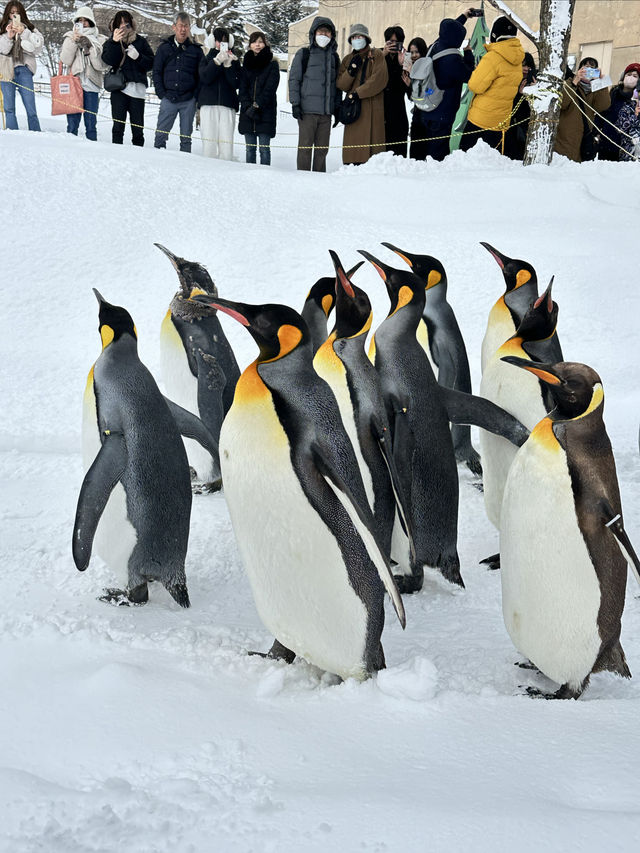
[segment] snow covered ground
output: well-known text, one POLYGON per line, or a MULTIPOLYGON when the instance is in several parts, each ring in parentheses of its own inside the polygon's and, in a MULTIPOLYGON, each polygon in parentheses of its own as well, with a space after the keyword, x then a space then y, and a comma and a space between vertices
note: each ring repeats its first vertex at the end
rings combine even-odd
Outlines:
MULTIPOLYGON (((449 296, 465 336, 476 390, 479 384, 479 356, 488 310, 503 289, 503 276, 479 240, 534 263, 542 285, 554 274, 561 340, 567 359, 589 362, 604 379, 606 423, 614 446, 629 534, 640 548, 639 372, 637 255, 640 172, 635 164, 569 164, 523 169, 484 147, 421 165, 382 154, 362 168, 339 168, 340 150, 331 151, 328 175, 295 173, 295 150, 275 149, 271 169, 151 150, 110 146, 110 122, 100 123, 97 145, 62 134, 64 120, 43 118, 44 134, 0 133, 5 231, 2 267, 0 455, 0 639, 0 850, 15 853, 105 853, 109 851, 430 851, 637 850, 640 840, 637 784, 640 755, 640 601, 630 580, 621 638, 634 680, 599 673, 579 702, 543 702, 523 697, 520 684, 551 684, 512 665, 518 658, 501 621, 500 577, 477 562, 498 545, 470 474, 461 468, 460 549, 465 592, 429 577, 421 594, 406 599, 407 629, 403 633, 389 608, 383 640, 389 669, 368 682, 339 684, 300 660, 291 666, 246 656, 246 649, 266 649, 271 641, 256 614, 221 494, 194 498, 187 572, 192 608, 182 612, 162 589, 153 588, 148 607, 111 609, 95 598, 114 578, 96 556, 84 575, 75 570, 71 556, 71 531, 82 472, 80 453, 81 402, 87 372, 100 351, 94 288, 130 311, 137 325, 141 358, 159 378, 159 327, 178 280, 154 242, 207 264, 223 296, 250 302, 283 301, 300 308, 311 283, 332 270, 327 248, 334 248, 348 266, 362 247, 394 263, 381 241, 441 258, 449 275, 449 296)), ((387 313, 385 286, 368 264, 355 278, 370 293, 378 322, 387 313)), ((243 367, 256 355, 252 339, 238 324, 221 318, 243 367)), ((282 118, 276 144, 295 144, 295 124, 282 118)))

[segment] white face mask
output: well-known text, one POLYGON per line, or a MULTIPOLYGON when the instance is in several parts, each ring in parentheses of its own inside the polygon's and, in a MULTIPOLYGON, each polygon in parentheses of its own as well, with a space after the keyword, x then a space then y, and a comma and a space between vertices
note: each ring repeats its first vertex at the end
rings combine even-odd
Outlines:
POLYGON ((358 51, 364 48, 366 44, 366 39, 363 37, 354 37, 351 41, 351 45, 354 51, 358 51))
POLYGON ((626 75, 624 78, 624 87, 628 89, 632 89, 636 87, 638 83, 638 78, 634 75, 626 75))
POLYGON ((324 35, 316 35, 315 38, 316 44, 322 48, 324 48, 331 42, 331 37, 324 35))

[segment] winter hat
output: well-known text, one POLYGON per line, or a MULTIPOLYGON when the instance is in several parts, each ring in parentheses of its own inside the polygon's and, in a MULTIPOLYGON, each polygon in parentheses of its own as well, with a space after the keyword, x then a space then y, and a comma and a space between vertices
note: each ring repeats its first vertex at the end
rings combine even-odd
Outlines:
POLYGON ((79 18, 84 18, 90 21, 94 27, 96 26, 94 13, 91 8, 87 6, 83 6, 78 9, 75 13, 73 19, 73 23, 77 22, 79 18))
POLYGON ((356 35, 364 36, 369 44, 371 43, 371 39, 369 33, 368 27, 362 24, 355 24, 350 27, 350 30, 348 40, 350 44, 352 39, 356 35))
POLYGON ((517 30, 514 24, 505 16, 501 16, 496 19, 493 24, 490 35, 490 42, 496 42, 501 40, 515 37, 517 33, 517 30))
POLYGON ((629 73, 635 71, 640 78, 640 63, 630 63, 625 69, 622 76, 624 76, 629 73))

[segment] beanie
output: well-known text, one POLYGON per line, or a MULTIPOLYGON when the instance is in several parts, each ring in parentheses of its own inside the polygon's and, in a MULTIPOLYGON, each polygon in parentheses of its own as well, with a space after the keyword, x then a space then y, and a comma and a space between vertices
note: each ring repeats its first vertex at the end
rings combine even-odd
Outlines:
POLYGON ((352 38, 356 35, 364 36, 369 44, 371 43, 371 39, 369 33, 368 27, 362 24, 355 24, 350 27, 350 30, 348 40, 350 43, 352 38))
POLYGON ((517 33, 517 30, 515 26, 507 17, 501 16, 496 19, 493 24, 490 35, 490 40, 492 43, 503 39, 515 37, 517 33))
POLYGON ((626 67, 624 71, 623 76, 630 72, 631 72, 635 71, 639 76, 640 78, 640 64, 638 63, 631 63, 626 67))

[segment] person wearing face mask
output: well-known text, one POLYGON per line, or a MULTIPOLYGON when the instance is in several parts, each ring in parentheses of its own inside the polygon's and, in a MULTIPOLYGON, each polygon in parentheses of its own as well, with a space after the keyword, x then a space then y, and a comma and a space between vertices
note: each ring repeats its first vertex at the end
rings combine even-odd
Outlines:
POLYGON ((595 59, 588 57, 583 59, 576 73, 567 68, 565 83, 567 90, 563 91, 556 139, 554 145, 554 153, 560 154, 575 162, 582 162, 585 151, 584 143, 586 135, 593 131, 594 112, 601 113, 610 106, 610 96, 606 87, 593 92, 588 69, 597 69, 598 64, 595 59))
POLYGON ((384 103, 384 90, 388 80, 387 65, 382 51, 371 47, 371 40, 367 26, 360 24, 355 24, 350 27, 349 41, 352 51, 344 57, 340 66, 337 83, 338 88, 346 93, 346 99, 358 99, 361 103, 361 111, 357 120, 345 126, 343 141, 343 164, 361 164, 367 162, 370 157, 385 150, 384 103))
POLYGON ((599 123, 601 134, 599 153, 599 159, 618 161, 627 161, 639 156, 640 143, 634 143, 633 137, 640 139, 640 102, 637 97, 640 84, 640 63, 632 63, 625 68, 620 83, 612 88, 610 93, 611 103, 610 108, 601 115, 615 126, 603 121, 599 123))
POLYGON ((314 18, 309 33, 309 46, 299 49, 295 54, 289 74, 289 98, 294 118, 298 120, 299 134, 297 160, 297 169, 325 172, 331 127, 331 119, 342 96, 335 84, 340 62, 337 50, 335 26, 329 18, 319 16, 314 18))

